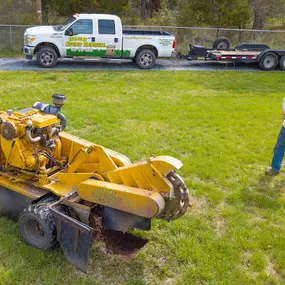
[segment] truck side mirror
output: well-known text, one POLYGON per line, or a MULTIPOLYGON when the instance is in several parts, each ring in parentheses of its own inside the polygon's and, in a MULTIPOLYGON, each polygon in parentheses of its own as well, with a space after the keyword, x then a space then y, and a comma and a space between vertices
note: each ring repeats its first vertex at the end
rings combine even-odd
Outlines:
POLYGON ((73 28, 70 28, 68 32, 69 32, 69 36, 73 36, 74 32, 73 34, 73 28))
POLYGON ((66 30, 65 33, 66 36, 73 36, 73 28, 70 28, 66 30))

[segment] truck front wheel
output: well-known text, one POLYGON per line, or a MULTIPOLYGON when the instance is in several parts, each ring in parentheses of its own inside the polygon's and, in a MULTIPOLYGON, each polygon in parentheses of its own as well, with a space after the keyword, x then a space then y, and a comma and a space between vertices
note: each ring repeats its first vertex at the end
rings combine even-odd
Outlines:
POLYGON ((37 54, 37 59, 42 67, 49 68, 51 68, 57 65, 58 60, 58 56, 56 52, 53 48, 47 47, 42 47, 37 54))
POLYGON ((259 65, 260 69, 267 71, 275 69, 278 64, 278 56, 273 52, 269 52, 262 56, 262 58, 260 60, 259 65))
POLYGON ((148 49, 142 49, 136 56, 135 61, 138 67, 142 69, 151 69, 155 64, 156 60, 156 56, 154 52, 152 50, 148 49))

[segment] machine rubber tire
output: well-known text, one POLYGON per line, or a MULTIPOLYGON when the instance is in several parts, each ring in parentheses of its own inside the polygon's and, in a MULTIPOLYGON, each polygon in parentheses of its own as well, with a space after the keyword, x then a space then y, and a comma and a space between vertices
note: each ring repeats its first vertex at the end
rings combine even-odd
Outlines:
POLYGON ((285 70, 285 55, 284 55, 280 58, 279 65, 281 70, 285 70))
POLYGON ((219 37, 221 38, 217 38, 214 42, 213 45, 213 49, 222 50, 226 50, 230 48, 230 41, 225 37, 219 37))
POLYGON ((56 52, 53 48, 49 47, 42 47, 37 54, 37 59, 42 67, 47 68, 51 68, 56 66, 58 62, 58 56, 56 52))
POLYGON ((136 56, 135 61, 138 67, 142 69, 151 69, 155 64, 156 60, 156 56, 154 52, 150 49, 144 49, 140 51, 139 51, 137 55, 136 56))
POLYGON ((259 62, 259 68, 265 71, 269 71, 275 69, 278 64, 278 56, 273 52, 267 52, 267 53, 263 55, 259 62))
POLYGON ((18 220, 20 233, 24 241, 28 244, 42 250, 48 250, 54 247, 57 242, 56 235, 56 226, 51 212, 48 207, 48 203, 40 203, 31 205, 22 211, 20 215, 18 220))

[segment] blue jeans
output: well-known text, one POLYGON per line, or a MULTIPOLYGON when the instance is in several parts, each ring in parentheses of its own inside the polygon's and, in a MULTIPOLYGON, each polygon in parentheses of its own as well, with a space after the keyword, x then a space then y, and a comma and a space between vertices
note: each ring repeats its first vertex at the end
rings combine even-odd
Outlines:
POLYGON ((272 169, 279 171, 280 171, 282 165, 282 161, 284 157, 285 151, 285 128, 283 125, 279 133, 276 144, 274 148, 274 153, 271 166, 272 166, 272 169))

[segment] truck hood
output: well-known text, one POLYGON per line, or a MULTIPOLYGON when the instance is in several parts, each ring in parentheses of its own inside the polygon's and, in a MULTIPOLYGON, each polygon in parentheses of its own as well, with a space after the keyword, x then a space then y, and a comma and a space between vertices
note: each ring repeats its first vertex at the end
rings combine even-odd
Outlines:
POLYGON ((54 26, 35 26, 37 27, 32 27, 27 29, 26 32, 26 34, 37 35, 49 35, 54 33, 57 31, 52 27, 54 26))

